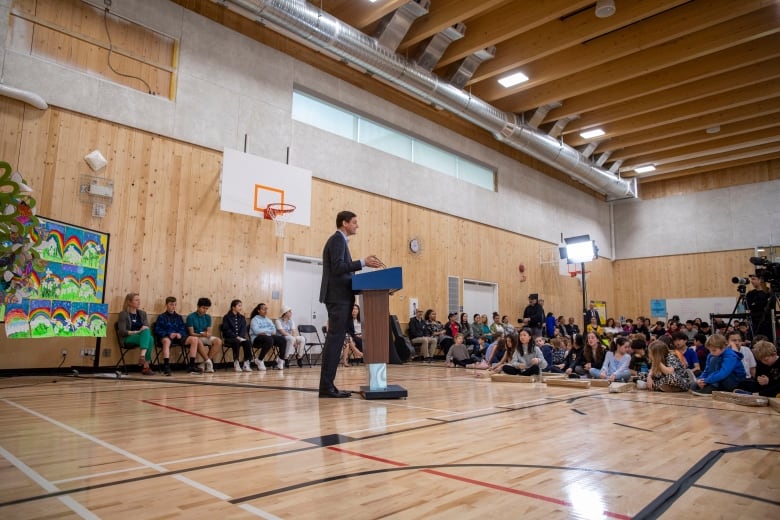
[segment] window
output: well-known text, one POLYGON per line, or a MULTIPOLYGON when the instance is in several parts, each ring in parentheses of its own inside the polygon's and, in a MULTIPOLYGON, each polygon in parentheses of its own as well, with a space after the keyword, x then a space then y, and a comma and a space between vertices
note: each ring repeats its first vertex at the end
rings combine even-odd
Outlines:
POLYGON ((308 94, 295 90, 293 94, 292 117, 296 120, 371 147, 491 191, 496 191, 495 174, 494 170, 455 154, 449 151, 393 129, 308 94))

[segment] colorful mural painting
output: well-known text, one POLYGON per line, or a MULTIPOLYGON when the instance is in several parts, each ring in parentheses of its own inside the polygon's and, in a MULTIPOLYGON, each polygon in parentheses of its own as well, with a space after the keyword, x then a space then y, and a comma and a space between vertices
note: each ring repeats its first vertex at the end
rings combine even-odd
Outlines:
MULTIPOLYGON (((41 236, 40 252, 42 266, 30 274, 29 282, 22 292, 11 295, 0 290, 0 307, 4 307, 6 335, 11 338, 81 337, 105 337, 107 328, 108 306, 103 304, 109 235, 45 218, 39 216, 40 224, 34 231, 41 236)), ((4 310, 0 309, 0 318, 4 310)))

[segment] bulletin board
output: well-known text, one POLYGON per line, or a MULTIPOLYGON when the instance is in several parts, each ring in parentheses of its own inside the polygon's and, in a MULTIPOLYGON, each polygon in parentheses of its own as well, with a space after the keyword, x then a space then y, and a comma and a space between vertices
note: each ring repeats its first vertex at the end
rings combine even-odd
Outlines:
POLYGON ((40 224, 34 231, 41 237, 41 244, 38 250, 43 261, 41 267, 33 270, 30 276, 30 283, 19 293, 12 295, 6 294, 0 287, 0 317, 4 317, 6 334, 9 339, 79 337, 105 337, 108 323, 108 306, 104 303, 109 234, 39 216, 40 224))

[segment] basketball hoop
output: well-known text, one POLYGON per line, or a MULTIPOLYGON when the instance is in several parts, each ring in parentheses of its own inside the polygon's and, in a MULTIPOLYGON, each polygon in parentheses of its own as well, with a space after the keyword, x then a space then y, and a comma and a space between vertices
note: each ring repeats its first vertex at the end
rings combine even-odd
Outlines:
POLYGON ((292 213, 296 209, 295 205, 287 203, 269 203, 264 210, 264 218, 268 220, 273 220, 275 224, 275 237, 285 237, 285 227, 292 213))

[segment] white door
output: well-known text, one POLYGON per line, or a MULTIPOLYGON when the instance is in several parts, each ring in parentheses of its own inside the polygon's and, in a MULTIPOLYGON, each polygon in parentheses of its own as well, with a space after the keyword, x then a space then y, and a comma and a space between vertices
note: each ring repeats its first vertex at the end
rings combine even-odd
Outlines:
POLYGON ((283 280, 282 304, 292 307, 293 320, 297 324, 310 324, 316 326, 321 335, 321 327, 327 322, 327 312, 324 304, 318 302, 322 272, 322 259, 315 258, 285 255, 285 262, 283 280))
POLYGON ((463 285, 463 309, 468 315, 470 321, 472 321, 474 313, 485 314, 490 318, 494 311, 501 311, 498 308, 498 287, 496 283, 471 280, 464 280, 463 285))

